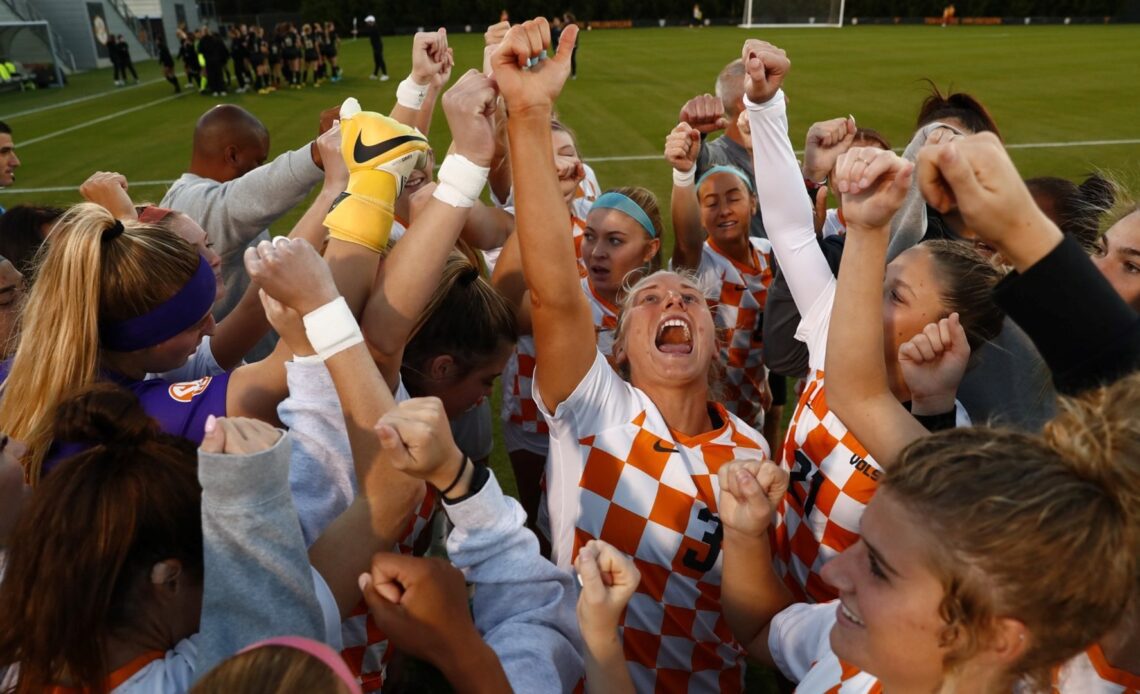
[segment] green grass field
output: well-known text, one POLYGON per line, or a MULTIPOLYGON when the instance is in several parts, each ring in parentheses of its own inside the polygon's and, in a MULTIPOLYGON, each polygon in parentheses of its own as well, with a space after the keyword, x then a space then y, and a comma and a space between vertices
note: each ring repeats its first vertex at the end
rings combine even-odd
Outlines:
MULTIPOLYGON (((584 156, 595 168, 603 187, 631 184, 648 186, 667 202, 671 174, 659 153, 685 99, 712 90, 717 71, 738 54, 744 38, 759 36, 788 50, 794 68, 787 82, 793 142, 801 143, 811 122, 853 113, 861 125, 876 128, 898 146, 907 144, 927 77, 942 87, 972 92, 990 107, 1024 176, 1053 175, 1076 179, 1093 170, 1106 170, 1136 191, 1140 176, 1140 128, 1133 103, 1139 26, 874 27, 765 31, 726 28, 595 31, 581 35, 578 80, 568 83, 558 108, 563 119, 576 129, 584 156)), ((28 203, 69 204, 78 201, 77 186, 94 170, 117 170, 136 183, 130 189, 137 201, 161 199, 166 183, 178 177, 189 162, 191 132, 198 116, 218 100, 189 93, 174 99, 154 62, 139 65, 142 87, 114 89, 109 69, 74 76, 67 88, 0 96, 0 119, 12 126, 23 164, 14 187, 0 193, 0 206, 28 203)), ((338 84, 268 95, 232 95, 224 99, 248 108, 265 122, 272 136, 272 155, 301 145, 315 134, 318 111, 355 95, 367 109, 387 111, 394 102, 396 85, 409 69, 410 37, 389 37, 385 51, 393 80, 383 83, 367 80, 372 63, 366 41, 345 41, 340 54, 346 78, 338 84)), ((459 70, 480 66, 482 35, 451 35, 459 70)), ((437 113, 431 136, 438 153, 446 150, 450 138, 443 116, 437 113)), ((508 490, 514 486, 504 455, 496 453, 493 463, 508 490)), ((274 231, 286 232, 303 210, 298 209, 278 222, 274 231)), ((752 676, 751 691, 769 688, 752 676)))

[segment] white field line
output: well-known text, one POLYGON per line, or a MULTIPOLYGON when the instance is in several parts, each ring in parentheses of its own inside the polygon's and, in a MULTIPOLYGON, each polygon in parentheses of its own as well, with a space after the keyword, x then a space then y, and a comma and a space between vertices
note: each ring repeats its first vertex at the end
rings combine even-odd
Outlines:
POLYGON ((97 124, 115 119, 127 114, 135 112, 182 97, 184 94, 175 94, 119 111, 114 113, 94 119, 38 137, 26 140, 18 140, 16 144, 21 149, 47 140, 97 124))
POLYGON ((141 87, 165 81, 165 79, 154 79, 129 86, 106 91, 40 107, 11 114, 4 114, 0 115, 0 120, 9 120, 25 116, 39 113, 76 104, 83 103, 87 101, 125 92, 141 87))
MULTIPOLYGON (((1054 142, 1007 144, 1006 149, 1036 149, 1131 145, 1140 144, 1140 138, 1113 140, 1092 140, 1072 142, 1054 142)), ((0 190, 0 194, 67 192, 78 190, 79 184, 69 186, 26 188, 15 187, 0 190)), ((586 158, 586 163, 599 163, 629 161, 644 161, 664 158, 660 155, 632 155, 628 156, 600 157, 586 158)), ((131 181, 131 187, 158 186, 166 186, 172 184, 174 180, 152 180, 150 181, 131 181)), ((93 121, 61 131, 57 134, 80 128, 99 121, 93 121)), ((135 110, 177 97, 173 96, 135 108, 135 110)), ((54 136, 54 134, 39 138, 30 142, 39 141, 54 136)), ((19 146, 25 146, 29 142, 19 142, 19 146)), ((99 120, 106 120, 115 116, 110 116, 99 120)), ((116 115, 129 112, 129 110, 120 112, 116 115)), ((797 151, 801 156, 803 151, 797 151)))

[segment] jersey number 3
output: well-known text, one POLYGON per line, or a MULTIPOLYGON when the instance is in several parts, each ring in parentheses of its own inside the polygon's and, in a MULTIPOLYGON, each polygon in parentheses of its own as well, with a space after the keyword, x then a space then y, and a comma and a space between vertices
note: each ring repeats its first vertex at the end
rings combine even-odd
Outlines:
POLYGON ((714 524, 714 529, 703 534, 701 541, 709 546, 704 559, 698 558, 697 550, 689 548, 683 557, 683 563, 686 567, 703 573, 709 571, 714 567, 719 555, 723 538, 723 529, 719 518, 705 506, 698 510, 698 519, 705 522, 710 522, 714 524))

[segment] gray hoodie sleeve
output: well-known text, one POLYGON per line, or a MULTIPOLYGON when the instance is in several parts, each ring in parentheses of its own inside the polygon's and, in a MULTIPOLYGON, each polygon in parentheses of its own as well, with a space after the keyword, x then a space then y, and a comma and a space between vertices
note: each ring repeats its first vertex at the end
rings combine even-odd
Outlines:
POLYGON ((202 517, 204 578, 198 659, 195 671, 199 676, 249 643, 283 634, 326 640, 326 626, 297 517, 290 495, 288 475, 292 445, 288 434, 284 434, 271 449, 247 456, 199 453, 199 478, 202 488, 202 517))
POLYGON ((293 437, 292 464, 289 471, 289 481, 306 544, 311 545, 331 522, 347 509, 355 497, 356 477, 345 421, 339 398, 330 374, 323 362, 291 362, 285 363, 289 395, 278 407, 278 415, 293 437))
POLYGON ((217 252, 224 258, 236 251, 240 252, 254 237, 303 200, 313 186, 322 180, 323 173, 312 161, 310 142, 302 147, 282 154, 272 161, 253 170, 238 178, 223 183, 186 174, 176 182, 163 198, 162 205, 186 213, 197 221, 209 233, 217 252))
MULTIPOLYGON (((911 186, 902 205, 891 220, 891 233, 887 256, 888 263, 904 251, 922 241, 926 231, 927 223, 926 202, 919 189, 918 178, 916 174, 912 180, 911 186)), ((903 153, 903 158, 916 163, 919 150, 923 147, 931 133, 938 128, 946 128, 960 133, 957 128, 938 122, 933 122, 919 129, 915 134, 903 153)))
POLYGON ((572 691, 584 674, 581 639, 576 616, 577 591, 570 574, 561 570, 540 555, 537 539, 524 525, 525 515, 518 501, 504 496, 493 473, 477 494, 456 504, 443 504, 455 527, 446 542, 449 558, 475 587, 472 603, 475 625, 499 658, 512 687, 516 692, 572 691))

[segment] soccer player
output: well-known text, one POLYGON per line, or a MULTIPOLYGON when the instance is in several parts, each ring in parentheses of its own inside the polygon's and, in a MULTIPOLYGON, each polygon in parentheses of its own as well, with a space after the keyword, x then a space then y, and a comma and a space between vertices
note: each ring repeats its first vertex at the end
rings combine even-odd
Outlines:
MULTIPOLYGON (((770 173, 759 178, 757 192, 771 244, 802 317, 796 337, 808 344, 812 374, 793 416, 780 461, 792 474, 792 484, 780 507, 775 532, 775 556, 778 569, 797 599, 823 602, 835 598, 834 590, 818 573, 827 562, 858 539, 859 520, 882 475, 894 460, 881 460, 832 412, 836 403, 825 393, 824 370, 830 355, 828 329, 837 295, 836 281, 816 241, 811 203, 804 192, 802 175, 787 133, 785 102, 780 87, 791 64, 782 50, 762 42, 748 43, 754 64, 747 66, 746 97, 756 169, 770 173)), ((1001 275, 967 245, 941 241, 921 245, 900 255, 887 269, 887 280, 882 286, 884 363, 892 394, 901 403, 912 398, 898 349, 932 322, 958 311, 972 349, 999 332, 1002 316, 989 295, 1001 275)), ((853 379, 860 375, 847 370, 829 377, 853 379)), ((858 397, 850 394, 849 408, 859 408, 858 397)), ((867 148, 867 153, 890 154, 867 148)), ((838 396, 853 392, 845 388, 838 396)))
POLYGON ((623 618, 625 653, 639 689, 739 691, 744 684, 741 652, 731 639, 719 604, 721 530, 714 476, 721 465, 733 459, 763 460, 768 454, 763 437, 709 398, 709 370, 717 356, 714 321, 702 293, 690 279, 664 270, 643 278, 628 291, 613 345, 617 363, 630 371, 630 383, 623 381, 597 349, 590 306, 582 292, 573 241, 565 232, 570 220, 557 180, 550 131, 552 104, 569 75, 577 27, 565 28, 556 56, 524 72, 523 67, 550 45, 549 26, 542 18, 511 28, 491 59, 495 78, 511 115, 508 126, 515 184, 517 226, 526 282, 530 290, 536 354, 534 396, 552 432, 546 475, 554 561, 567 569, 589 539, 600 539, 635 557, 643 579, 623 618))
MULTIPOLYGON (((680 123, 666 139, 665 157, 675 169, 672 203, 675 237, 671 267, 694 270, 707 289, 718 327, 722 332, 721 361, 726 370, 724 404, 732 412, 756 428, 762 428, 771 398, 763 355, 762 327, 768 287, 773 279, 772 249, 767 239, 750 237, 748 226, 757 208, 752 179, 743 171, 731 165, 712 167, 693 185, 700 134, 686 123, 680 123)), ((773 451, 781 442, 768 439, 773 451)))

